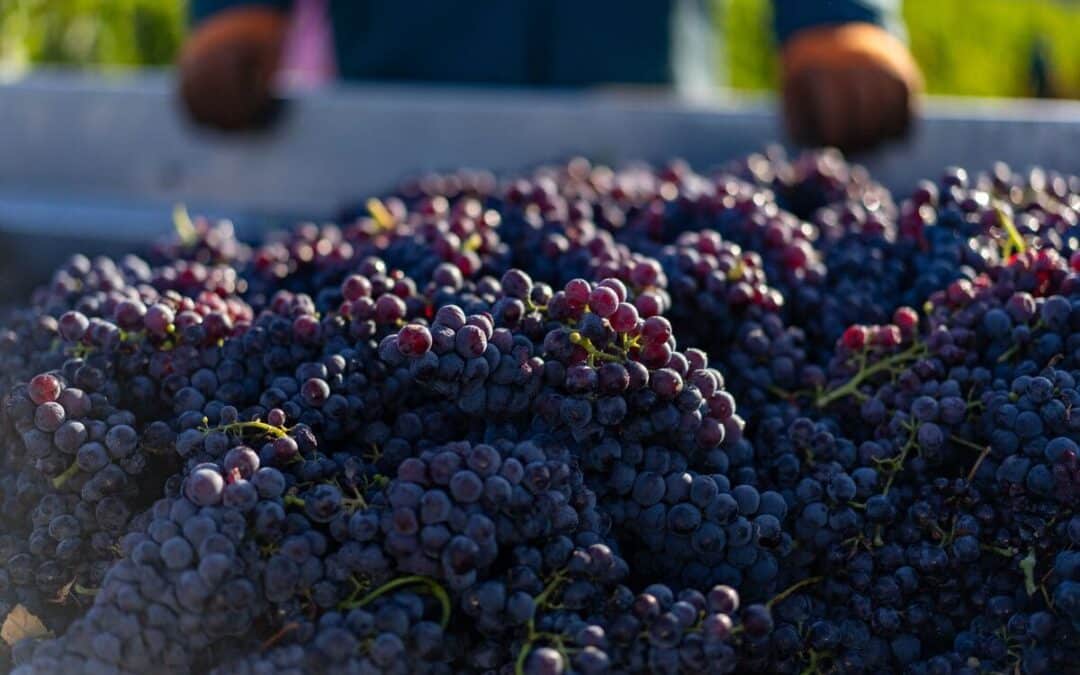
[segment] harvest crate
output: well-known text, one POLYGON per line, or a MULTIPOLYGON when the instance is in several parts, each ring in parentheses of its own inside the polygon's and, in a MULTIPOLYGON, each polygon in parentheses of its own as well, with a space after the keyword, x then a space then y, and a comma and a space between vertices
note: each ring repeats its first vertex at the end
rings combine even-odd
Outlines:
MULTIPOLYGON (((271 132, 229 137, 194 129, 179 115, 167 73, 149 73, 120 78, 43 71, 0 87, 0 301, 22 295, 65 256, 77 250, 90 253, 125 250, 170 228, 171 205, 184 201, 193 212, 232 216, 243 234, 266 224, 283 225, 297 218, 330 218, 345 204, 392 187, 399 179, 422 171, 463 167, 513 170, 579 153, 610 163, 683 157, 701 169, 760 149, 783 135, 770 100, 723 98, 702 103, 636 94, 360 85, 338 88, 290 101, 278 126, 271 132)), ((910 140, 857 159, 890 188, 905 194, 918 178, 933 177, 951 163, 979 170, 1002 158, 1019 168, 1034 164, 1080 174, 1080 104, 933 100, 910 140)))

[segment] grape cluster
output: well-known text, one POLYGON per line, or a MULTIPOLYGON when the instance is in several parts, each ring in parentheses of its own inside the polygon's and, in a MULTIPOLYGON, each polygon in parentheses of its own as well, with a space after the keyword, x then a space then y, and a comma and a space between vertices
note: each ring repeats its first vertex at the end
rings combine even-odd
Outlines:
POLYGON ((1039 169, 1020 176, 1001 164, 975 177, 956 167, 898 199, 832 150, 788 157, 773 148, 704 176, 682 162, 611 169, 579 158, 508 178, 468 171, 423 176, 343 213, 341 224, 305 224, 243 243, 230 226, 175 212, 176 234, 139 257, 70 259, 27 302, 0 316, 0 616, 24 617, 5 627, 0 663, 17 673, 568 673, 905 673, 914 675, 1072 672, 1080 651, 1080 314, 1080 180, 1039 169))

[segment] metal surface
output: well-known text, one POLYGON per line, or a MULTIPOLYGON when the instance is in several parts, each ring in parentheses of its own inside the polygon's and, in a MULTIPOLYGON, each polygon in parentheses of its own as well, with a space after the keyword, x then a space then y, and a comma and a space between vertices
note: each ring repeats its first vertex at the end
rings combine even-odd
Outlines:
MULTIPOLYGON (((129 246, 169 227, 169 211, 173 202, 186 202, 193 211, 232 215, 242 231, 260 222, 287 222, 298 217, 330 217, 341 205, 393 186, 400 178, 423 171, 464 167, 514 170, 576 154, 615 164, 636 159, 659 161, 681 156, 702 169, 750 152, 782 136, 770 100, 723 99, 692 103, 668 98, 626 94, 373 86, 343 87, 290 101, 281 123, 271 132, 230 137, 193 129, 178 113, 167 73, 118 78, 45 72, 0 85, 0 264, 9 268, 14 259, 30 267, 50 263, 76 241, 94 251, 129 246)), ((1001 158, 1020 168, 1032 164, 1080 174, 1080 103, 931 101, 911 139, 860 159, 884 183, 904 192, 920 177, 935 176, 948 163, 980 169, 1001 158)))

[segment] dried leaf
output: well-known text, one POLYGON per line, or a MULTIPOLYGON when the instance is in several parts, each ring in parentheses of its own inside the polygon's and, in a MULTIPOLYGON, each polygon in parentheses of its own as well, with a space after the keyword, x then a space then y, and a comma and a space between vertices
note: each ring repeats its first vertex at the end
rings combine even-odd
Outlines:
POLYGON ((0 630, 0 636, 9 646, 23 639, 41 637, 47 635, 48 631, 41 620, 20 604, 15 606, 8 614, 0 630))

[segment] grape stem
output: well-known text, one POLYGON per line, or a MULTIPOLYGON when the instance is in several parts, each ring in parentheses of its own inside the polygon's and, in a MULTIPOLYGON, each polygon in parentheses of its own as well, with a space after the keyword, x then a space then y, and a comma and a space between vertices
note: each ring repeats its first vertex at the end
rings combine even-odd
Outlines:
POLYGON ((274 426, 259 420, 250 420, 252 421, 236 422, 215 427, 203 427, 204 433, 209 433, 213 431, 221 431, 228 434, 241 435, 246 431, 259 432, 275 438, 281 438, 287 436, 288 428, 274 426))
POLYGON ((440 624, 444 629, 448 626, 451 614, 451 604, 449 596, 443 587, 433 580, 427 577, 416 575, 411 575, 395 579, 377 588, 358 600, 342 603, 342 609, 349 609, 362 608, 387 593, 406 586, 417 585, 423 586, 439 601, 441 608, 440 624))
POLYGON ((765 606, 770 609, 776 604, 784 600, 802 588, 819 583, 824 580, 824 576, 817 576, 804 579, 794 584, 781 592, 768 601, 765 606))
POLYGON ((768 392, 786 401, 793 401, 797 396, 797 392, 792 392, 775 385, 769 385, 765 388, 768 392))
POLYGON ((483 240, 479 233, 473 232, 462 244, 462 249, 466 251, 475 251, 481 248, 483 240))
POLYGON ((867 367, 863 368, 844 384, 824 393, 818 397, 815 403, 818 408, 824 408, 835 401, 858 393, 858 388, 870 377, 921 356, 925 351, 925 347, 922 343, 916 342, 907 349, 885 358, 867 367))
POLYGON ((910 432, 910 437, 898 456, 878 463, 884 468, 890 473, 882 492, 882 496, 887 496, 896 476, 900 473, 912 448, 916 446, 917 427, 912 425, 908 425, 910 432))
MULTIPOLYGON (((997 363, 1006 363, 1017 353, 1024 347, 1026 343, 1017 341, 1009 349, 1000 355, 997 359, 997 363)), ((1044 324, 1040 318, 1031 328, 1032 333, 1042 328, 1044 324)))
POLYGON ((1024 253, 1026 250, 1026 244, 1012 220, 1000 206, 995 206, 995 210, 999 223, 1006 232, 1008 237, 1004 247, 1003 256, 1007 259, 1012 255, 1015 249, 1015 253, 1024 253))
POLYGON ((1019 561, 1019 565, 1024 574, 1025 591, 1029 597, 1034 595, 1037 589, 1034 579, 1035 568, 1037 563, 1034 549, 1031 549, 1025 557, 1019 561))
POLYGON ((183 247, 189 247, 195 244, 198 239, 198 233, 188 212, 184 204, 178 203, 173 207, 172 217, 174 228, 183 247))
POLYGON ((969 482, 973 480, 982 463, 989 454, 992 448, 989 445, 982 449, 979 455, 967 476, 969 482))
POLYGON ((52 486, 57 489, 61 488, 68 480, 78 473, 79 469, 77 462, 73 462, 65 471, 52 479, 51 482, 52 486))
POLYGON ((260 647, 260 651, 265 651, 272 647, 290 632, 300 627, 297 622, 289 622, 284 625, 265 641, 264 641, 260 647))
POLYGON ((360 509, 367 509, 368 505, 365 499, 360 494, 353 498, 343 497, 342 502, 343 506, 348 513, 352 513, 360 509))
POLYGON ((821 662, 828 658, 828 653, 821 653, 814 650, 810 650, 810 662, 805 669, 801 671, 800 675, 815 675, 826 671, 821 670, 821 662))
POLYGON ((582 347, 587 352, 591 366, 597 360, 616 362, 620 362, 622 359, 616 355, 608 354, 596 348, 588 338, 583 336, 580 332, 575 331, 570 334, 570 339, 571 343, 582 347))
POLYGON ((1010 558, 1016 555, 1017 551, 1011 548, 1003 548, 984 544, 980 546, 980 549, 988 551, 1006 557, 1010 558))
MULTIPOLYGON (((566 658, 566 649, 559 635, 537 632, 535 624, 535 614, 526 623, 527 635, 515 661, 515 675, 524 675, 524 668, 526 660, 534 645, 540 639, 548 639, 555 643, 561 654, 566 658)), ((533 599, 537 612, 541 607, 546 607, 550 596, 555 592, 565 579, 562 570, 555 572, 552 579, 542 591, 533 599)))
POLYGON ((366 201, 365 205, 375 222, 381 230, 389 230, 394 226, 395 220, 392 214, 382 201, 376 198, 371 198, 366 201))
MULTIPOLYGON (((73 357, 78 358, 85 358, 95 352, 95 350, 92 346, 83 342, 79 342, 72 345, 70 352, 73 357)), ((51 348, 55 350, 59 347, 55 345, 51 348)))
POLYGON ((343 602, 348 603, 355 602, 360 594, 367 592, 370 587, 370 579, 365 576, 358 577, 355 573, 348 578, 354 588, 348 599, 343 602))
POLYGON ((981 452, 984 450, 984 447, 969 441, 958 436, 954 434, 950 434, 949 439, 953 442, 981 452))
POLYGON ((998 363, 1005 363, 1009 361, 1019 350, 1022 346, 1020 342, 1017 342, 1011 347, 1000 355, 997 360, 998 363))

